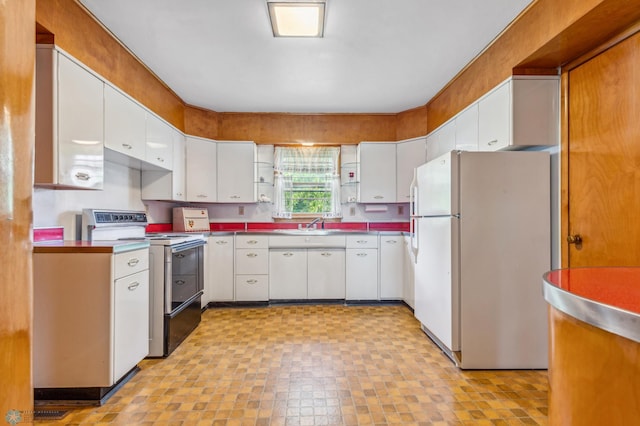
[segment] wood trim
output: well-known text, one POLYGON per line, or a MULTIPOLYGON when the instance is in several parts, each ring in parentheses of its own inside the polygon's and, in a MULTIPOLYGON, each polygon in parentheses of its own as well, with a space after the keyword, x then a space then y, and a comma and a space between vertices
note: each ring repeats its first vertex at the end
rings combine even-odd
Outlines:
POLYGON ((561 267, 565 268, 569 267, 569 245, 565 238, 571 231, 569 228, 569 137, 569 74, 568 72, 562 72, 560 81, 561 87, 560 112, 561 116, 560 123, 560 212, 561 218, 558 232, 561 246, 561 267))
POLYGON ((563 71, 570 71, 585 63, 619 43, 639 32, 640 32, 640 20, 623 31, 606 41, 602 44, 568 63, 562 67, 563 71))
POLYGON ((32 369, 31 360, 33 282, 31 249, 33 162, 35 138, 35 18, 36 0, 0 1, 0 88, 2 86, 0 140, 0 240, 3 251, 0 261, 0 415, 3 421, 11 409, 21 411, 25 422, 29 423, 33 407, 32 369))

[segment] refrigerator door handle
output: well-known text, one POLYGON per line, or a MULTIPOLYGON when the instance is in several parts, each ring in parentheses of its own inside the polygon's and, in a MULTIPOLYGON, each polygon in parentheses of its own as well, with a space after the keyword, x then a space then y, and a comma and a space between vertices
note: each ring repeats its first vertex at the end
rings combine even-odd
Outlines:
POLYGON ((413 217, 410 221, 410 230, 411 234, 410 239, 411 249, 413 253, 414 257, 414 263, 418 264, 417 263, 417 257, 419 249, 419 240, 417 235, 418 233, 419 222, 417 218, 413 217))
POLYGON ((417 171, 415 167, 413 170, 413 177, 410 185, 409 204, 409 212, 410 216, 412 216, 417 215, 416 206, 415 204, 417 191, 417 171))

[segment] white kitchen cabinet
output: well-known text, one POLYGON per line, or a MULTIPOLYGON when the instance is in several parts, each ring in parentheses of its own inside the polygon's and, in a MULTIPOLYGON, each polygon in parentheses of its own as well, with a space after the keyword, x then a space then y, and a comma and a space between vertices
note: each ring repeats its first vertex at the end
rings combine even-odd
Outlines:
POLYGON ((236 301, 267 301, 269 298, 269 259, 268 236, 245 234, 235 236, 235 295, 236 301))
POLYGON ((559 143, 559 78, 555 76, 517 76, 511 78, 494 89, 478 101, 479 145, 479 151, 493 151, 503 149, 511 149, 529 146, 553 146, 559 143))
POLYGON ((359 178, 358 187, 357 201, 361 203, 392 203, 396 202, 396 143, 368 142, 362 142, 358 145, 357 152, 357 165, 359 170, 357 174, 359 178))
POLYGON ((38 45, 36 51, 36 133, 34 186, 75 189, 102 189, 104 169, 104 82, 68 56, 49 45, 38 45))
POLYGON ((469 107, 457 115, 455 119, 455 149, 462 151, 478 151, 478 104, 474 104, 469 107))
POLYGON ((216 142, 212 140, 191 136, 186 136, 186 197, 185 201, 194 202, 198 202, 213 203, 217 201, 217 180, 216 163, 217 155, 216 142))
POLYGON ((426 138, 423 137, 401 142, 396 145, 396 202, 401 203, 408 203, 410 200, 410 188, 414 175, 414 169, 426 162, 426 138))
POLYGON ((68 247, 34 247, 33 263, 34 273, 33 382, 35 388, 110 388, 149 353, 149 257, 148 248, 116 253, 111 246, 105 247, 78 248, 75 252, 64 252, 68 247))
POLYGON ((404 266, 403 279, 403 298, 406 304, 415 310, 415 257, 411 245, 411 238, 408 234, 403 237, 404 256, 403 261, 404 266))
POLYGON ((145 159, 146 148, 145 141, 146 136, 145 121, 146 111, 142 106, 129 97, 110 85, 106 83, 104 97, 104 116, 105 148, 118 152, 134 159, 141 160, 145 159))
POLYGON ((346 300, 378 300, 378 272, 377 249, 346 249, 346 300))
POLYGON ((256 147, 255 143, 251 142, 225 142, 217 141, 217 202, 222 203, 252 203, 257 201, 255 171, 256 147))
POLYGON ((186 147, 185 136, 179 131, 173 129, 173 171, 143 170, 141 178, 141 199, 147 200, 185 201, 186 197, 186 161, 185 157, 186 153, 186 147))
POLYGON ((378 292, 378 236, 370 234, 363 234, 359 235, 348 235, 346 239, 346 300, 375 300, 379 299, 378 292))
POLYGON ((307 299, 308 295, 307 290, 307 249, 269 249, 269 298, 277 300, 288 300, 307 299))
POLYGON ((385 300, 397 299, 399 300, 403 299, 404 269, 404 240, 402 235, 393 235, 381 234, 379 243, 380 257, 380 299, 385 300))
POLYGON ((429 161, 455 149, 456 149, 456 130, 455 121, 452 120, 446 123, 427 137, 427 147, 426 160, 429 161))
POLYGON ((345 250, 341 249, 311 249, 307 251, 307 293, 309 299, 345 299, 346 295, 345 276, 345 250))
POLYGON ((173 130, 168 124, 154 114, 146 111, 145 142, 146 140, 145 162, 166 170, 172 170, 173 166, 173 130))
POLYGON ((205 247, 206 252, 205 256, 206 260, 205 273, 205 293, 203 297, 203 306, 210 302, 225 302, 234 300, 234 239, 233 235, 229 235, 217 236, 213 235, 208 237, 207 245, 205 247))

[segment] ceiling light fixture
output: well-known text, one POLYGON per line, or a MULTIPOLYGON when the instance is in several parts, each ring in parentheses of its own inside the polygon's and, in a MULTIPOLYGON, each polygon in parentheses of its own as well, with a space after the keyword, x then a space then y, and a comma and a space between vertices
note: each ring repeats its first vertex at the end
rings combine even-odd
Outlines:
POLYGON ((274 37, 323 37, 324 29, 325 0, 320 1, 308 1, 304 2, 290 1, 267 2, 272 29, 274 37))

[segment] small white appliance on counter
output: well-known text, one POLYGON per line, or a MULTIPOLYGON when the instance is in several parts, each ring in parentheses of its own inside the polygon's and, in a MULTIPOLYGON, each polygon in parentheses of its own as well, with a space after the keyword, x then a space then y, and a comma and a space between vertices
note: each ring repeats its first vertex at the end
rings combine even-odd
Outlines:
POLYGON ((415 315, 424 330, 459 367, 466 369, 513 369, 548 368, 547 313, 539 278, 550 266, 550 158, 547 151, 468 152, 451 151, 417 168, 413 191, 415 202, 411 207, 413 228, 412 247, 416 256, 415 279, 415 315))
POLYGON ((173 210, 173 230, 179 232, 209 232, 210 228, 208 212, 207 208, 197 208, 175 207, 173 210))
POLYGON ((146 212, 90 209, 83 209, 83 240, 116 240, 121 239, 130 240, 141 239, 149 241, 149 290, 150 294, 149 313, 149 357, 166 357, 197 327, 201 319, 201 300, 204 284, 204 247, 207 239, 203 234, 171 233, 153 233, 145 234, 147 219, 146 212))

